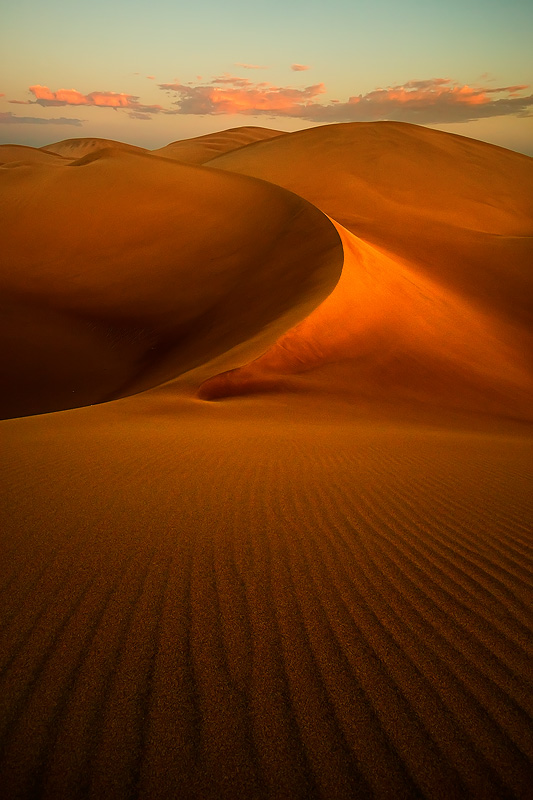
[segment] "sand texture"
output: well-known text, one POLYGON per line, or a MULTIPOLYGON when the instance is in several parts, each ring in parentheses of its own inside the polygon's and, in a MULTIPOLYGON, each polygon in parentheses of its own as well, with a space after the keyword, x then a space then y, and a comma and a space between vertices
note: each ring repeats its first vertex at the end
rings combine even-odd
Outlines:
POLYGON ((3 224, 0 278, 1 472, 0 571, 0 798, 246 800, 388 798, 531 798, 533 782, 533 371, 532 364, 533 162, 527 157, 465 138, 400 123, 358 123, 322 127, 289 134, 249 126, 173 144, 152 152, 108 140, 68 140, 39 149, 0 145, 0 206, 3 224))

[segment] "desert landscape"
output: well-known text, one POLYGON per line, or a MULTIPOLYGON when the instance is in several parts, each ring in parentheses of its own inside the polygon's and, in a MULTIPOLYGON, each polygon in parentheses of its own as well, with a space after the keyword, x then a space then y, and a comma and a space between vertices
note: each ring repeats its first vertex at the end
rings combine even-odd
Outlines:
POLYGON ((153 150, 101 138, 68 139, 40 147, 0 144, 0 203, 2 223, 0 350, 1 400, 0 797, 10 799, 175 798, 179 800, 409 798, 532 798, 533 777, 533 485, 533 160, 512 150, 414 124, 380 121, 321 125, 292 133, 248 125, 173 143, 153 150))

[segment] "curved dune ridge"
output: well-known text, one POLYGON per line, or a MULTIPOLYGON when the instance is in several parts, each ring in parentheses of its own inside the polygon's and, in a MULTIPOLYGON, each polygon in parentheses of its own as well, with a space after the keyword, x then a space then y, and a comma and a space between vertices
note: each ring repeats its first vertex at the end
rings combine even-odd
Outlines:
POLYGON ((483 143, 395 122, 327 126, 289 134, 247 127, 170 145, 153 152, 102 139, 69 140, 41 149, 0 146, 0 203, 3 225, 0 279, 0 370, 2 389, 0 427, 0 797, 27 799, 326 800, 440 798, 530 799, 533 780, 532 696, 533 566, 531 308, 531 159, 483 143))
POLYGON ((63 156, 69 158, 77 159, 103 149, 112 149, 132 153, 142 153, 149 152, 144 148, 112 140, 101 138, 76 138, 64 140, 48 145, 40 149, 45 151, 52 152, 63 156))
POLYGON ((533 400, 531 361, 524 354, 533 351, 532 326, 533 160, 492 146, 400 123, 358 123, 305 131, 216 158, 210 165, 274 182, 300 194, 333 218, 343 240, 345 255, 343 277, 332 296, 296 331, 289 332, 264 358, 238 372, 212 379, 201 388, 201 397, 210 398, 280 385, 280 375, 321 371, 314 383, 335 391, 369 394, 379 399, 392 394, 447 403, 451 400, 464 407, 530 417, 533 400))
POLYGON ((176 141, 165 146, 151 151, 153 154, 178 160, 185 163, 194 164, 203 164, 217 156, 247 146, 256 142, 280 136, 284 132, 253 126, 244 126, 198 137, 192 139, 176 141))

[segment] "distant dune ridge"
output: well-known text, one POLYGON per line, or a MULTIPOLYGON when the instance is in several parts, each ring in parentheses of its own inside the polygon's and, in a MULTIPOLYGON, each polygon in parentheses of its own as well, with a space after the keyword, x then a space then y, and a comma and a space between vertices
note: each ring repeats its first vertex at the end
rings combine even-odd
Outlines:
POLYGON ((280 798, 530 798, 533 781, 533 606, 532 366, 533 161, 525 156, 466 138, 401 123, 376 122, 324 126, 290 134, 249 125, 149 150, 105 139, 72 139, 39 148, 0 145, 0 207, 3 224, 0 281, 1 470, 0 681, 0 798, 280 798))

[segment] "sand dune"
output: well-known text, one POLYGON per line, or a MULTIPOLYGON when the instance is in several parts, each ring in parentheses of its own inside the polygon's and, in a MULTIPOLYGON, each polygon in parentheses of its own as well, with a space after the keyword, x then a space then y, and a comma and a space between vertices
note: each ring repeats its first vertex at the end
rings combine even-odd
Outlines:
POLYGON ((533 375, 527 353, 532 352, 532 260, 533 162, 528 158, 489 145, 400 123, 356 124, 305 131, 216 158, 210 165, 274 182, 307 198, 333 218, 343 239, 345 254, 343 277, 333 294, 298 330, 289 332, 272 351, 240 372, 214 379, 200 390, 203 398, 280 386, 280 374, 306 374, 303 389, 313 382, 316 388, 380 397, 404 396, 530 418, 533 406, 533 375), (320 370, 317 380, 309 373, 320 370))
POLYGON ((63 165, 70 162, 65 157, 45 149, 38 149, 28 146, 12 144, 0 145, 0 164, 13 164, 17 163, 32 164, 38 163, 50 165, 51 164, 58 164, 63 165))
POLYGON ((0 424, 1 541, 0 616, 0 796, 8 798, 181 798, 185 800, 409 798, 530 798, 533 780, 532 691, 532 378, 527 356, 531 340, 529 160, 501 149, 413 126, 379 123, 325 127, 284 135, 248 127, 181 143, 154 154, 104 140, 58 142, 58 155, 32 150, 0 168, 3 233, 1 355, 3 420, 0 424), (205 165, 180 162, 204 157, 215 147, 229 151, 205 165))
POLYGON ((1 280, 4 309, 2 367, 6 390, 1 401, 3 416, 16 416, 90 404, 156 385, 220 354, 233 366, 230 350, 239 347, 241 361, 259 354, 283 331, 307 315, 334 286, 342 265, 342 249, 335 229, 321 213, 301 199, 271 185, 148 156, 102 149, 61 170, 43 167, 12 169, 2 177, 2 206, 6 229, 1 280))
POLYGON ((222 154, 248 146, 253 143, 280 136, 284 132, 253 126, 245 126, 189 139, 177 141, 155 150, 151 151, 153 154, 178 160, 184 163, 195 164, 202 164, 222 154))
POLYGON ((61 155, 65 157, 77 159, 103 149, 108 149, 119 150, 123 152, 136 153, 142 153, 147 152, 145 149, 137 146, 102 138, 76 138, 64 140, 47 145, 41 149, 61 155))

